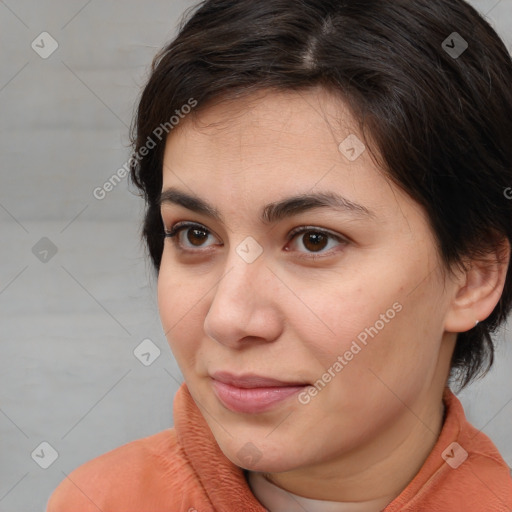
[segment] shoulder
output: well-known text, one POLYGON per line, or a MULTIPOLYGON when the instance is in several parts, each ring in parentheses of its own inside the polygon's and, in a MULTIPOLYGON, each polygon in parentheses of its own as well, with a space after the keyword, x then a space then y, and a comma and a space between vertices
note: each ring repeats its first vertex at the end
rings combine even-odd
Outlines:
POLYGON ((505 512, 512 512, 512 482, 510 470, 494 444, 484 433, 476 429, 467 421, 462 405, 455 395, 447 387, 444 397, 447 412, 442 430, 435 446, 417 475, 394 501, 386 508, 386 512, 415 512, 419 510, 461 512, 480 512, 484 511, 505 512))
POLYGON ((87 512, 132 511, 142 512, 146 510, 155 512, 175 506, 174 500, 179 499, 175 489, 180 489, 179 495, 181 496, 182 486, 186 481, 193 482, 193 471, 178 443, 174 429, 168 429, 158 433, 123 445, 93 459, 68 474, 55 490, 48 501, 47 512, 87 512))
POLYGON ((478 433, 474 439, 462 439, 447 446, 443 454, 445 461, 442 468, 435 474, 424 490, 428 491, 426 496, 422 496, 429 505, 449 504, 452 511, 477 512, 488 510, 495 512, 510 512, 512 508, 512 481, 509 468, 492 443, 484 434, 478 433))
POLYGON ((429 506, 440 503, 449 504, 452 511, 477 512, 485 510, 496 512, 510 512, 512 508, 512 479, 510 475, 510 469, 489 437, 469 423, 464 413, 461 402, 452 394, 448 398, 452 423, 448 437, 441 435, 434 454, 440 466, 424 489, 429 506))
POLYGON ((449 469, 448 473, 454 484, 463 476, 467 485, 459 491, 464 492, 466 500, 474 505, 476 510, 492 509, 497 512, 510 512, 512 508, 512 485, 511 470, 490 438, 485 434, 468 423, 457 444, 455 443, 449 455, 455 452, 455 459, 458 451, 461 456, 460 466, 457 461, 449 469), (456 474, 460 471, 460 475, 456 474))

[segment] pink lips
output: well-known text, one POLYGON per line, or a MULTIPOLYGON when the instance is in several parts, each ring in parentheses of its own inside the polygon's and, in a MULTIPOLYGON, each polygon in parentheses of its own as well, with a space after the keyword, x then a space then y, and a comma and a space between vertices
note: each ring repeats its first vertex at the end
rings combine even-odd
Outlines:
POLYGON ((212 375, 212 382, 214 391, 219 400, 229 409, 235 412, 250 413, 257 413, 266 411, 270 409, 276 404, 297 393, 303 389, 307 384, 296 382, 285 382, 270 378, 252 375, 235 376, 226 372, 217 372, 212 375))

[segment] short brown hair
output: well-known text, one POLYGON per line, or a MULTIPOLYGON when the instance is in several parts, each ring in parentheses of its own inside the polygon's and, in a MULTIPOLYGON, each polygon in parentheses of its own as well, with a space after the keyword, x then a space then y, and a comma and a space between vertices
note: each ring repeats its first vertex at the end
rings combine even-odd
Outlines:
MULTIPOLYGON (((144 197, 147 205, 142 234, 155 270, 159 271, 164 237, 159 201, 162 184, 162 166, 165 137, 142 158, 139 153, 157 127, 166 121, 193 97, 198 105, 193 116, 214 101, 243 96, 262 89, 299 90, 321 85, 337 93, 352 109, 369 146, 373 143, 381 156, 382 171, 425 209, 437 242, 439 253, 447 269, 462 264, 464 257, 479 258, 497 246, 499 240, 512 240, 512 202, 503 191, 512 186, 512 62, 506 47, 491 26, 464 0, 206 0, 182 23, 178 36, 160 51, 153 62, 150 76, 142 94, 134 122, 132 137, 136 159, 132 159, 131 178, 144 197)), ((495 351, 491 335, 506 319, 512 304, 512 279, 510 264, 502 297, 490 316, 468 332, 459 333, 451 367, 463 387, 492 364, 495 351)))

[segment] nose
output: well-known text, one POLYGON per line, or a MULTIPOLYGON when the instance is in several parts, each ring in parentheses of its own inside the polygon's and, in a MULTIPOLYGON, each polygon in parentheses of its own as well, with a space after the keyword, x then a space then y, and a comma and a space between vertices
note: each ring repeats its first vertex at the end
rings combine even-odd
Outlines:
POLYGON ((282 332, 282 316, 277 299, 278 293, 276 279, 274 275, 267 267, 263 256, 251 263, 246 263, 235 253, 226 266, 227 270, 214 291, 214 295, 204 322, 204 331, 209 337, 222 344, 238 350, 250 343, 267 343, 276 340, 282 332))

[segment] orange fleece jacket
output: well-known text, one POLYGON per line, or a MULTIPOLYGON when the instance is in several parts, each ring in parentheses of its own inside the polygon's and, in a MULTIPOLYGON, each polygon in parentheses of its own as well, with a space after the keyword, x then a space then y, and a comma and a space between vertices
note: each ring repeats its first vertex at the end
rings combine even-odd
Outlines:
MULTIPOLYGON (((74 470, 61 482, 48 501, 46 512, 266 512, 265 508, 253 496, 245 478, 244 470, 231 463, 222 453, 184 383, 176 394, 174 405, 174 428, 125 444, 90 461, 74 470)), ((489 438, 469 424, 459 401, 447 387, 444 396, 446 418, 438 441, 419 472, 397 498, 385 508, 385 512, 512 512, 512 480, 508 467, 489 438), (461 464, 465 451, 469 455, 461 464)))

